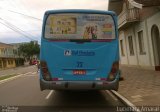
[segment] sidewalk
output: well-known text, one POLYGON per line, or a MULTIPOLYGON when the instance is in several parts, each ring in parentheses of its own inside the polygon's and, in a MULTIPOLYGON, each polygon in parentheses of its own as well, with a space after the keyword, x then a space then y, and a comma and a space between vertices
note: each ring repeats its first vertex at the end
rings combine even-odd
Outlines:
POLYGON ((122 81, 120 81, 120 84, 118 92, 125 97, 130 101, 137 106, 155 106, 159 105, 160 107, 160 71, 156 71, 143 69, 139 68, 123 66, 120 67, 120 68, 122 71, 122 77, 125 79, 122 81))
POLYGON ((32 71, 37 71, 37 67, 35 65, 29 66, 31 65, 23 65, 25 66, 21 66, 13 68, 2 70, 0 70, 0 78, 2 76, 16 74, 21 74, 32 71))

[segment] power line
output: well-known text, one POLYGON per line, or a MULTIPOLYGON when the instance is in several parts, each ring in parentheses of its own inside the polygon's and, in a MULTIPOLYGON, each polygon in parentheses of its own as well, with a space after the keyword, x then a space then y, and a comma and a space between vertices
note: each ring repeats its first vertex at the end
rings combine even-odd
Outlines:
POLYGON ((7 21, 1 18, 1 20, 2 20, 7 24, 12 27, 19 30, 20 31, 26 34, 31 36, 32 37, 36 38, 36 37, 28 33, 27 33, 14 25, 7 21))
POLYGON ((33 17, 34 16, 30 16, 19 12, 16 12, 11 10, 7 10, 7 11, 21 15, 25 16, 29 18, 36 19, 34 20, 43 21, 41 19, 33 17))
MULTIPOLYGON (((23 4, 23 9, 25 7, 25 9, 27 10, 28 13, 25 13, 25 14, 24 13, 17 12, 13 10, 10 10, 10 9, 6 9, 6 11, 8 11, 15 14, 18 14, 26 18, 25 19, 33 19, 33 20, 37 20, 37 22, 40 22, 41 21, 42 22, 42 20, 38 18, 32 16, 28 16, 31 15, 32 10, 30 10, 28 11, 28 8, 27 9, 25 3, 23 1, 20 2, 23 4), (30 14, 28 15, 28 14, 30 14)), ((17 7, 17 4, 15 5, 15 2, 12 0, 11 1, 9 0, 9 1, 7 1, 9 4, 14 5, 14 7, 17 7)), ((40 39, 38 37, 40 37, 39 34, 34 34, 38 38, 38 40, 40 39)), ((20 8, 20 10, 22 10, 22 7, 19 7, 19 5, 18 5, 18 9, 20 8)), ((35 26, 35 25, 37 26, 37 24, 34 23, 31 24, 35 26)), ((24 31, 23 31, 24 32, 24 31)))
POLYGON ((21 32, 11 26, 7 24, 5 24, 1 22, 0 21, 1 24, 14 31, 17 33, 18 33, 24 36, 24 37, 33 41, 37 41, 38 40, 33 39, 21 32))
POLYGON ((24 16, 38 21, 42 21, 43 20, 29 15, 28 15, 18 12, 11 10, 7 10, 1 7, 0 8, 1 9, 3 9, 10 12, 24 16))
POLYGON ((24 36, 26 38, 30 40, 34 40, 33 39, 23 34, 16 30, 11 27, 10 27, 5 24, 1 22, 0 21, 1 24, 14 31, 17 33, 19 33, 19 34, 24 36))
MULTIPOLYGON (((42 30, 23 30, 23 32, 35 32, 40 31, 42 30)), ((0 31, 0 33, 10 33, 12 31, 0 31)))

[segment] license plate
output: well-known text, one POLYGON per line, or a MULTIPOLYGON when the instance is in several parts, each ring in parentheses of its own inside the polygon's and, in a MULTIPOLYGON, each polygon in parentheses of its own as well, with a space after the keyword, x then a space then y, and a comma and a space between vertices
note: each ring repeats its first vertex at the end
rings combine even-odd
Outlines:
POLYGON ((73 74, 76 75, 85 75, 86 74, 86 70, 73 70, 73 74))

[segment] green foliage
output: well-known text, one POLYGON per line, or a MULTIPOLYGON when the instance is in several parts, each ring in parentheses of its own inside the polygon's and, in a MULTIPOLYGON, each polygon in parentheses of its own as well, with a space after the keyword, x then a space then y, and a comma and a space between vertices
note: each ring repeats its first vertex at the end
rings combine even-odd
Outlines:
POLYGON ((34 55, 39 55, 40 51, 40 47, 36 42, 35 44, 32 40, 30 43, 26 43, 19 46, 19 53, 24 56, 28 58, 33 56, 34 55))

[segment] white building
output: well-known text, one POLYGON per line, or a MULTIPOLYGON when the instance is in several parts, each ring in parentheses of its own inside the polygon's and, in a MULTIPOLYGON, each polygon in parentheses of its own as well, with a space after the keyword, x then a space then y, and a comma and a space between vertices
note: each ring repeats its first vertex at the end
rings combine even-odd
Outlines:
POLYGON ((121 10, 118 14, 118 18, 119 38, 120 58, 120 60, 121 64, 142 67, 156 70, 160 70, 160 0, 122 0, 118 2, 115 1, 117 0, 111 0, 110 3, 109 10, 113 10, 112 9, 116 11, 116 7, 113 5, 120 5, 121 10))

